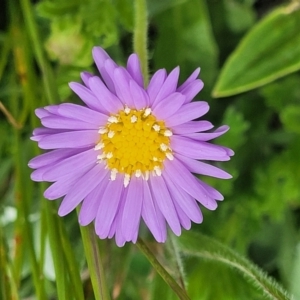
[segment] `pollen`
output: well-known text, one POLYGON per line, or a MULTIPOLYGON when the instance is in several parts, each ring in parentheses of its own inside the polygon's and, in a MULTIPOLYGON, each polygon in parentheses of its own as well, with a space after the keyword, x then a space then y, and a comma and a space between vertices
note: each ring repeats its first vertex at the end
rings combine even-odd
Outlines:
POLYGON ((120 111, 116 114, 109 117, 106 125, 99 128, 100 138, 95 146, 95 150, 100 152, 97 157, 98 163, 102 162, 106 163, 106 167, 111 171, 111 180, 115 180, 119 174, 124 174, 124 187, 128 185, 132 176, 141 177, 147 181, 150 173, 156 176, 161 176, 163 169, 163 163, 166 158, 172 161, 173 155, 170 145, 170 138, 172 134, 171 130, 165 126, 164 122, 156 119, 150 108, 139 110, 126 108, 120 111))

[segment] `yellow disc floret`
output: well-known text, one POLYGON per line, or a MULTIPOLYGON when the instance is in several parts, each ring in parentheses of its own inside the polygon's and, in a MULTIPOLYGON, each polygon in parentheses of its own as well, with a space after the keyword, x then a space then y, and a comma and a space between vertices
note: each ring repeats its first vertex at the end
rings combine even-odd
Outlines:
POLYGON ((117 173, 121 173, 125 174, 124 181, 125 188, 130 180, 131 176, 143 177, 146 181, 149 177, 150 172, 160 177, 163 166, 163 161, 167 158, 173 160, 173 155, 170 146, 170 137, 172 133, 165 125, 164 121, 158 121, 152 113, 150 107, 140 110, 126 108, 120 111, 117 114, 109 116, 107 124, 99 129, 100 139, 94 149, 102 151, 97 157, 99 162, 105 161, 107 166, 111 171, 111 180, 115 180, 117 173))

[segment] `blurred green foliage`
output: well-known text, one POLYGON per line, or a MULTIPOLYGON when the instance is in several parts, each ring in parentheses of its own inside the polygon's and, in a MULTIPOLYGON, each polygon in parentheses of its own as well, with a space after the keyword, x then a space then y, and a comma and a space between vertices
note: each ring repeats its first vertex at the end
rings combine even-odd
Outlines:
MULTIPOLYGON (((228 124, 232 129, 216 141, 233 149, 236 153, 231 162, 216 164, 229 171, 234 177, 230 180, 203 178, 223 193, 225 198, 216 211, 204 211, 204 222, 200 225, 193 224, 192 230, 212 236, 252 260, 300 299, 299 281, 300 267, 299 241, 300 211, 300 60, 299 1, 209 0, 148 0, 150 73, 161 67, 169 71, 177 65, 181 66, 181 81, 200 65, 205 88, 196 98, 208 101, 211 108, 208 117, 215 125, 228 124), (213 99, 212 95, 227 97, 224 99, 213 99)), ((133 0, 47 0, 29 1, 6 0, 0 14, 0 217, 0 299, 58 299, 60 287, 68 287, 68 299, 94 299, 84 256, 76 214, 74 213, 63 219, 56 217, 56 203, 44 201, 42 193, 45 187, 31 181, 27 162, 40 151, 29 139, 32 129, 39 126, 33 110, 50 102, 79 101, 66 85, 70 81, 79 81, 79 73, 83 70, 96 71, 92 61, 91 50, 94 45, 102 46, 120 63, 124 64, 126 56, 132 52, 132 34, 134 26, 133 0), (26 7, 32 12, 37 31, 37 38, 31 23, 26 7), (75 276, 79 271, 81 278, 75 276)), ((111 240, 99 242, 113 299, 177 299, 174 294, 151 268, 146 259, 130 244, 119 250, 111 240)), ((236 271, 213 262, 186 255, 182 257, 185 271, 182 276, 192 299, 263 299, 262 295, 236 271)), ((172 245, 157 245, 144 227, 141 234, 157 257, 172 275, 179 278, 178 261, 172 259, 172 245)))

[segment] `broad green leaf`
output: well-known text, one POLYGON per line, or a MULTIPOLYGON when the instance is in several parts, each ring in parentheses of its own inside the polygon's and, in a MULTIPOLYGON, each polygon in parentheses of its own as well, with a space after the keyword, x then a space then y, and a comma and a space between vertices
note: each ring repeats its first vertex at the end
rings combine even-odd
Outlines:
POLYGON ((288 74, 296 71, 300 69, 300 15, 299 5, 293 3, 286 7, 282 7, 275 10, 259 22, 244 38, 226 62, 223 68, 212 93, 214 97, 224 97, 237 94, 243 92, 256 88, 288 74))

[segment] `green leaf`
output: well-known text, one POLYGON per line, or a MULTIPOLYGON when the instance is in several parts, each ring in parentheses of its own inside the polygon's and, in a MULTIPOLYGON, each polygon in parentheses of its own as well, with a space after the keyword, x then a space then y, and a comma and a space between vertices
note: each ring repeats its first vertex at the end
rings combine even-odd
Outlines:
POLYGON ((183 253, 192 256, 224 264, 232 268, 237 270, 247 279, 269 299, 286 300, 290 298, 286 291, 273 280, 267 276, 264 272, 245 258, 219 242, 207 236, 193 232, 188 231, 183 233, 181 237, 178 240, 178 245, 183 253))
POLYGON ((275 10, 259 22, 244 38, 226 62, 223 68, 212 93, 214 97, 224 97, 236 94, 256 88, 288 74, 296 71, 300 69, 300 15, 299 5, 293 3, 286 7, 282 7, 275 10))

